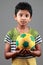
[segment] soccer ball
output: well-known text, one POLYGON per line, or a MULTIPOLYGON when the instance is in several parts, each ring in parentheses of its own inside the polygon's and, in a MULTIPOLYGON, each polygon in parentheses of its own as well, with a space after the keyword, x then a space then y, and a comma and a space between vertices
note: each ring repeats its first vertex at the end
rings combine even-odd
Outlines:
POLYGON ((19 49, 23 49, 23 48, 32 50, 35 49, 35 40, 33 36, 30 34, 24 33, 20 35, 19 35, 16 40, 16 47, 19 49))

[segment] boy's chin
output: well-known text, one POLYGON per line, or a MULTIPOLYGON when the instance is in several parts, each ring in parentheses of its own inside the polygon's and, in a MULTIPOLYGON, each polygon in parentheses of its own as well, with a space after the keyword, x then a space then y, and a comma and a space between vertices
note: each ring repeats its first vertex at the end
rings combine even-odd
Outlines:
POLYGON ((27 26, 24 24, 20 25, 23 26, 27 26))

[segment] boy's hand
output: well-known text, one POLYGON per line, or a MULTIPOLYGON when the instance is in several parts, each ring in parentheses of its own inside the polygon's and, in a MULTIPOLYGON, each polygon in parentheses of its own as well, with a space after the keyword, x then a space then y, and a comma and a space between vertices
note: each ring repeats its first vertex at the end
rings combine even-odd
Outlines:
POLYGON ((19 48, 16 49, 18 54, 21 56, 32 55, 33 51, 32 51, 28 49, 29 50, 25 49, 17 49, 19 48))
POLYGON ((30 49, 27 50, 26 48, 26 51, 29 55, 31 51, 30 49))
POLYGON ((19 48, 16 49, 19 55, 21 56, 25 56, 26 54, 26 50, 24 49, 17 49, 19 48))
POLYGON ((34 51, 36 50, 26 50, 27 54, 31 56, 34 56, 35 58, 34 51))
POLYGON ((22 50, 19 50, 19 55, 23 56, 32 55, 33 51, 24 49, 20 49, 22 50))
POLYGON ((29 48, 28 51, 26 48, 26 51, 27 55, 31 55, 31 51, 32 52, 29 48))
POLYGON ((31 55, 31 53, 32 51, 28 49, 29 50, 25 49, 22 49, 16 48, 18 54, 21 56, 31 55))
POLYGON ((21 56, 25 56, 26 54, 26 50, 25 49, 21 49, 20 54, 21 56))

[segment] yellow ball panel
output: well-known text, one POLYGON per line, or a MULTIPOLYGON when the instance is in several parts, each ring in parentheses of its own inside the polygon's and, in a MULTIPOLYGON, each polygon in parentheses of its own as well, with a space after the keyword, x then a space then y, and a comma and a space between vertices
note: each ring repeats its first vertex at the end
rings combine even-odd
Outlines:
POLYGON ((35 46, 35 42, 31 41, 29 45, 30 49, 34 46, 35 46))

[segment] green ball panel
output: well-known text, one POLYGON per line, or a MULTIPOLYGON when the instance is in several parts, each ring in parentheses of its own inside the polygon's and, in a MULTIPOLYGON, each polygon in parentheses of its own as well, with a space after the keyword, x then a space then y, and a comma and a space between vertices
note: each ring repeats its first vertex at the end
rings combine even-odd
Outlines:
POLYGON ((26 40, 23 44, 24 47, 28 47, 29 45, 29 44, 26 40))
POLYGON ((18 40, 17 42, 16 40, 16 46, 20 45, 19 44, 18 40))
POLYGON ((21 34, 20 38, 21 37, 23 38, 27 35, 25 34, 21 34))
POLYGON ((33 50, 35 49, 35 46, 34 46, 30 49, 33 50))
POLYGON ((30 36, 31 39, 34 43, 35 40, 33 36, 30 36))

